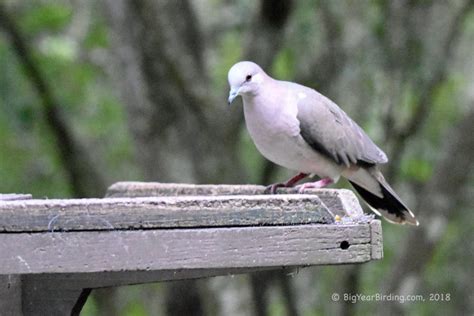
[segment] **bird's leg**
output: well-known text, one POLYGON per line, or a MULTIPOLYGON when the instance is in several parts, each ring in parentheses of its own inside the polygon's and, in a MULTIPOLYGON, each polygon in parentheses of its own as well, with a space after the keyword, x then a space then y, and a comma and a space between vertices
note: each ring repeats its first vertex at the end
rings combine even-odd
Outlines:
POLYGON ((314 182, 310 182, 306 183, 303 184, 298 187, 298 191, 299 193, 303 193, 304 190, 312 188, 322 188, 326 187, 326 186, 334 183, 334 180, 328 177, 324 178, 323 178, 318 181, 314 182))
POLYGON ((270 185, 265 188, 264 193, 269 194, 267 193, 275 194, 278 187, 293 187, 296 183, 310 175, 306 173, 299 173, 285 182, 283 183, 277 183, 270 185))

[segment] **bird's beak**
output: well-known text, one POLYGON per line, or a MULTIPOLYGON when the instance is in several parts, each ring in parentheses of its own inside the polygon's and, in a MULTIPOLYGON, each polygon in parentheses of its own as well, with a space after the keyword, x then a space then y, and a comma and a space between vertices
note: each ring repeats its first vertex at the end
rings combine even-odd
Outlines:
POLYGON ((232 88, 229 93, 228 101, 228 105, 232 105, 231 104, 236 97, 238 96, 239 90, 238 88, 232 88))

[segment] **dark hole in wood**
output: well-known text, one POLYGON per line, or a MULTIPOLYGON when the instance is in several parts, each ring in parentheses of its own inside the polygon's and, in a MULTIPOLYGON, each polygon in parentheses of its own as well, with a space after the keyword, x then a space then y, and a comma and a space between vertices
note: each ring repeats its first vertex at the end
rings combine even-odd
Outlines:
POLYGON ((350 245, 348 241, 342 241, 340 245, 340 248, 344 250, 349 248, 350 245))

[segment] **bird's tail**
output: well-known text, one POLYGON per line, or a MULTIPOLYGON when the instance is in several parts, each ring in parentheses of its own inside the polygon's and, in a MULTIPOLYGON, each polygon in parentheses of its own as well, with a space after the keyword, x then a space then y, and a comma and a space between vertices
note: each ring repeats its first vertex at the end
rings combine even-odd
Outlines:
POLYGON ((391 222, 399 224, 409 224, 418 226, 419 224, 411 210, 404 204, 395 192, 385 180, 382 174, 377 170, 371 170, 372 172, 369 171, 379 187, 380 193, 382 194, 375 194, 353 181, 349 180, 349 181, 355 189, 375 213, 382 216, 391 222))

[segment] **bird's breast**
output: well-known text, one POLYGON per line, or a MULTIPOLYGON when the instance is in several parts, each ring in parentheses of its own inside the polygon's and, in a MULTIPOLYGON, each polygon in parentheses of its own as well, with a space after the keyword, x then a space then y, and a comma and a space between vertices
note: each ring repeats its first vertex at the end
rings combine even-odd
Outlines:
POLYGON ((317 174, 321 176, 329 176, 335 179, 339 178, 340 169, 337 165, 330 161, 325 157, 313 150, 304 140, 300 134, 300 126, 297 117, 298 111, 296 101, 292 102, 296 98, 289 98, 281 97, 270 100, 260 99, 244 100, 244 109, 245 121, 251 138, 262 155, 269 160, 283 167, 296 171, 317 174))
POLYGON ((308 146, 300 135, 299 122, 297 119, 296 102, 294 108, 291 107, 291 103, 286 103, 290 108, 268 108, 266 104, 258 103, 244 103, 244 110, 246 125, 250 135, 257 148, 264 157, 277 164, 286 168, 297 171, 311 173, 326 176, 337 176, 339 169, 322 156, 317 153, 308 146))
POLYGON ((289 139, 294 138, 300 134, 299 124, 295 112, 280 106, 268 106, 263 100, 258 103, 248 104, 244 104, 244 111, 246 124, 248 131, 257 147, 265 156, 270 155, 285 143, 289 139))

